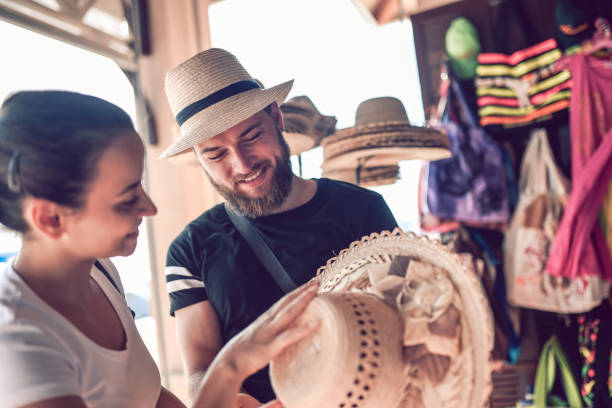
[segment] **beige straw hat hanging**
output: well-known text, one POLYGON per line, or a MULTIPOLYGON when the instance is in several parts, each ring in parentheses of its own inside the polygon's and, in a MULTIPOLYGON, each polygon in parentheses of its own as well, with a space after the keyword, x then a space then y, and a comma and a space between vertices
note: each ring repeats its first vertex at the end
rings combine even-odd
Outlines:
POLYGON ((280 109, 283 115, 284 127, 283 135, 290 149, 290 153, 294 155, 298 155, 319 145, 320 141, 327 136, 335 132, 336 118, 333 116, 322 115, 318 110, 310 98, 304 95, 300 95, 292 98, 280 105, 280 109))
POLYGON ((195 55, 171 70, 166 74, 165 89, 170 108, 180 128, 180 136, 162 153, 161 158, 168 158, 186 152, 196 145, 234 126, 275 102, 279 105, 285 100, 293 84, 292 80, 266 89, 247 72, 234 55, 223 49, 211 48, 195 55))
POLYGON ((350 408, 378 407, 399 408, 445 407, 480 408, 486 405, 491 391, 491 353, 494 333, 492 316, 487 299, 475 271, 458 255, 453 253, 439 241, 403 232, 398 228, 392 232, 386 231, 369 235, 352 244, 318 270, 318 277, 321 281, 320 295, 307 309, 303 318, 321 321, 321 326, 311 336, 288 348, 270 364, 270 373, 273 387, 280 401, 288 408, 350 408), (369 369, 376 369, 371 378, 367 374, 369 369))
POLYGON ((412 126, 409 121, 404 106, 399 99, 391 97, 378 97, 369 99, 360 103, 356 111, 355 126, 339 130, 322 142, 324 159, 321 167, 325 171, 340 169, 354 169, 361 165, 363 167, 375 167, 395 165, 400 161, 416 159, 432 161, 450 157, 450 143, 442 130, 438 129, 412 126))

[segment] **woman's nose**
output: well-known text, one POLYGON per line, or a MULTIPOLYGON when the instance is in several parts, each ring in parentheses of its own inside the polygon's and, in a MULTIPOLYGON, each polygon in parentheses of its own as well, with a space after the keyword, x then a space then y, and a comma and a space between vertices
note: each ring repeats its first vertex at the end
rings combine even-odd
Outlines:
POLYGON ((143 192, 144 197, 143 204, 141 211, 142 215, 145 216, 152 216, 156 214, 157 213, 157 209, 155 205, 152 200, 146 192, 143 192))

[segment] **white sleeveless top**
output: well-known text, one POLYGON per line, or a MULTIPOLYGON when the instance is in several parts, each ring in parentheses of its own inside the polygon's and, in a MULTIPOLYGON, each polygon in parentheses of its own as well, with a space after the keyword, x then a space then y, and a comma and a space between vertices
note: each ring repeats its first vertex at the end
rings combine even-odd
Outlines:
MULTIPOLYGON (((63 396, 80 396, 90 408, 114 408, 121 407, 148 408, 155 407, 161 388, 159 371, 138 333, 129 309, 123 296, 97 268, 92 268, 92 276, 102 289, 117 313, 123 326, 127 340, 125 350, 118 351, 103 348, 88 338, 78 330, 65 318, 49 306, 32 291, 10 265, 0 275, 0 408, 10 408, 46 399, 63 396)), ((102 265, 123 292, 118 273, 109 260, 101 260, 102 265)))

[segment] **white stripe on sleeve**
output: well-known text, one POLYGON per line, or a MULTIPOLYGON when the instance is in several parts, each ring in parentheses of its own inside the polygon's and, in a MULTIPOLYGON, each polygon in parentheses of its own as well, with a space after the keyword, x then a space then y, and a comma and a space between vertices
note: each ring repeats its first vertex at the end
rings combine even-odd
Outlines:
POLYGON ((189 277, 194 277, 193 273, 188 272, 190 271, 184 267, 176 266, 166 266, 165 269, 165 274, 168 275, 177 275, 189 277))
POLYGON ((195 288, 204 288, 204 285, 202 281, 193 279, 182 279, 178 280, 167 282, 167 289, 169 293, 177 292, 183 290, 195 288))

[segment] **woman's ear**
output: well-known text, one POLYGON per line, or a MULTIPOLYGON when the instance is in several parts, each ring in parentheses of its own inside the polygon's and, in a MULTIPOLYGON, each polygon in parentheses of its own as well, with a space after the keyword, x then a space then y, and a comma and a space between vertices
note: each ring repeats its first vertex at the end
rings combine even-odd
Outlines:
POLYGON ((31 228, 51 238, 55 239, 60 237, 64 231, 65 227, 64 218, 66 211, 59 205, 48 200, 35 198, 30 198, 24 201, 24 216, 31 228))

